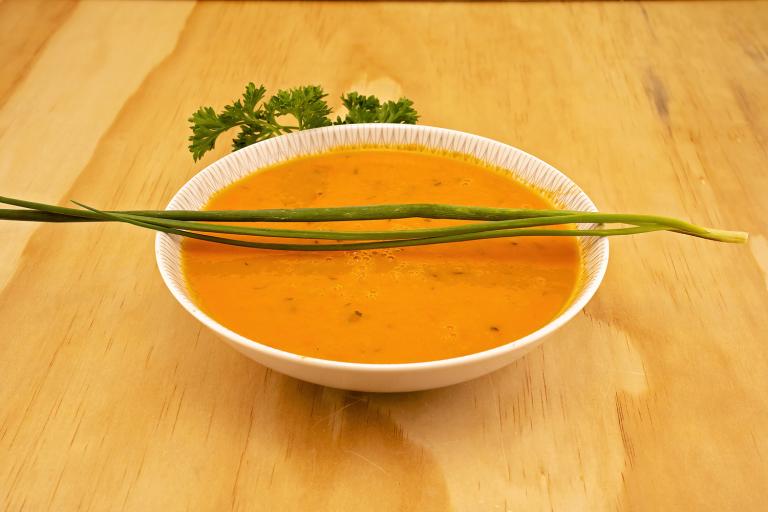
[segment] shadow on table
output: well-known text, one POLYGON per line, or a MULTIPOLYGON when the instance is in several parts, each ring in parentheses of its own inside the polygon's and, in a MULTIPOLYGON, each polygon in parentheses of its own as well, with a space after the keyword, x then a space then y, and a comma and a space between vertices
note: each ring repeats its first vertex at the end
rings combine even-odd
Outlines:
POLYGON ((275 391, 271 414, 280 427, 274 430, 273 441, 293 455, 283 461, 286 476, 297 481, 318 504, 344 504, 346 497, 376 497, 375 510, 450 510, 450 504, 442 463, 434 452, 472 452, 475 446, 483 445, 487 421, 489 433, 499 426, 502 400, 526 400, 525 395, 530 394, 531 379, 528 358, 523 359, 493 374, 465 383, 435 390, 406 393, 381 394, 343 391, 311 384, 273 373, 269 375, 269 387, 275 391), (329 481, 344 482, 343 491, 328 485, 329 481))

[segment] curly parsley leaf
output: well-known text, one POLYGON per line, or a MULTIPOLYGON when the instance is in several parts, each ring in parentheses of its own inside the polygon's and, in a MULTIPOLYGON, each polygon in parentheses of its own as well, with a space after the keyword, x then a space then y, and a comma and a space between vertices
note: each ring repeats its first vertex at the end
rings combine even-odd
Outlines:
POLYGON ((298 123, 297 130, 327 126, 331 124, 328 116, 332 111, 324 99, 327 95, 320 86, 306 86, 287 90, 280 90, 268 101, 265 107, 274 117, 292 115, 298 123))
POLYGON ((397 101, 388 101, 382 104, 377 97, 361 95, 354 91, 342 96, 341 101, 348 111, 344 119, 339 116, 334 124, 379 123, 396 123, 415 124, 418 119, 418 114, 413 108, 413 102, 406 98, 401 98, 397 101))
POLYGON ((195 161, 199 160, 204 153, 214 148, 217 137, 222 133, 236 125, 222 120, 211 107, 201 107, 188 119, 192 126, 193 135, 189 137, 190 142, 189 149, 192 154, 195 161))
POLYGON ((339 124, 372 123, 416 123, 418 115, 413 108, 413 102, 405 98, 382 103, 374 96, 365 96, 352 91, 341 98, 348 112, 342 119, 339 115, 334 123, 330 120, 331 109, 325 100, 327 95, 320 86, 312 85, 277 91, 275 95, 264 101, 266 90, 264 86, 256 87, 254 83, 248 83, 241 99, 235 100, 217 114, 212 107, 201 107, 189 118, 192 134, 189 138, 189 149, 196 162, 208 151, 214 148, 217 137, 231 128, 239 127, 239 131, 233 139, 232 148, 236 150, 265 139, 293 131, 339 124))

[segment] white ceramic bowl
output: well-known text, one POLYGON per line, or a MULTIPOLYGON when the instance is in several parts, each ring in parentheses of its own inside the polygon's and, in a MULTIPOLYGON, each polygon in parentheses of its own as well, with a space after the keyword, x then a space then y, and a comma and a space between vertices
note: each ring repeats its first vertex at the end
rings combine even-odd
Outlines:
MULTIPOLYGON (((524 355, 569 320, 587 304, 602 281, 608 262, 608 239, 587 237, 579 239, 583 257, 584 271, 572 304, 557 317, 540 329, 524 337, 492 349, 460 357, 429 362, 397 364, 367 364, 331 361, 302 356, 276 349, 244 337, 220 324, 200 310, 189 297, 180 265, 180 239, 176 236, 160 233, 156 239, 156 258, 163 279, 173 295, 185 309, 237 350, 254 360, 272 369, 299 379, 323 385, 350 390, 381 392, 413 391, 446 386, 478 377, 503 367, 524 355)), ((506 169, 519 179, 549 192, 564 208, 586 211, 597 211, 595 206, 582 190, 563 174, 548 164, 514 147, 475 135, 436 127, 391 124, 364 124, 327 127, 289 134, 257 143, 228 155, 212 164, 196 175, 175 194, 167 209, 200 209, 217 190, 259 169, 297 156, 318 153, 335 147, 362 144, 414 144, 471 155, 494 166, 506 169)))

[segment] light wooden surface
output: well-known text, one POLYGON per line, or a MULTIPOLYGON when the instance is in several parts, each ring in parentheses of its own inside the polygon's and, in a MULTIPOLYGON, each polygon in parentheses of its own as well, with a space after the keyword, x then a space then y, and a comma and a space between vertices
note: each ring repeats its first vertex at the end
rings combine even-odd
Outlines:
POLYGON ((768 462, 768 4, 732 2, 625 4, 304 3, 48 2, 2 0, 0 10, 0 193, 56 202, 76 199, 107 207, 161 207, 188 177, 226 152, 226 143, 197 165, 186 152, 187 116, 200 104, 224 105, 251 79, 274 88, 314 82, 336 95, 353 88, 390 97, 404 94, 414 99, 425 124, 456 128, 505 141, 540 156, 572 176, 605 210, 665 213, 754 234, 748 246, 728 246, 661 234, 614 241, 606 282, 586 311, 526 359, 491 376, 447 389, 405 395, 368 395, 321 388, 275 374, 233 352, 184 312, 165 289, 154 266, 151 234, 125 226, 0 224, 0 509, 5 511, 222 510, 295 511, 764 510, 768 462))

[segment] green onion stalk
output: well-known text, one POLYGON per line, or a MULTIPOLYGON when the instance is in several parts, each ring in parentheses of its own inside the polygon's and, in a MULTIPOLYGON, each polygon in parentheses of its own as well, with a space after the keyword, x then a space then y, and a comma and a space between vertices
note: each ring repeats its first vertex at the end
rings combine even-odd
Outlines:
POLYGON ((571 210, 504 208, 421 203, 312 208, 208 211, 162 210, 106 211, 74 202, 82 208, 71 208, 0 196, 0 203, 22 208, 18 209, 0 209, 0 220, 44 222, 120 222, 156 231, 217 243, 252 248, 297 251, 351 251, 463 242, 482 239, 539 236, 584 236, 603 237, 633 235, 658 231, 667 231, 727 243, 745 243, 748 238, 748 233, 708 228, 670 217, 653 215, 575 211, 571 210), (475 222, 435 228, 353 231, 325 229, 303 230, 229 225, 220 223, 259 222, 263 223, 360 221, 404 218, 449 219, 475 222), (217 235, 313 240, 319 243, 277 243, 226 237, 217 235), (588 228, 565 228, 561 226, 573 224, 592 225, 588 228), (624 227, 605 227, 610 224, 618 224, 624 227))

